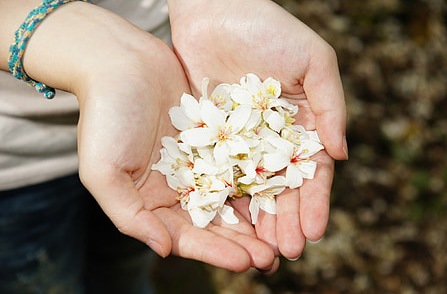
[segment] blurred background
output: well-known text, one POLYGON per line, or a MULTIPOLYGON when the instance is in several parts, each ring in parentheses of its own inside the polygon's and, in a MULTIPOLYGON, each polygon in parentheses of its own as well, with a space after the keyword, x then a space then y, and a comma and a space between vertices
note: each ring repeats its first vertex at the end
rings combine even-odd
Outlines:
POLYGON ((283 259, 278 272, 269 278, 253 270, 243 273, 233 273, 196 262, 172 257, 160 261, 153 278, 160 287, 159 293, 279 294, 302 293, 332 294, 341 293, 447 293, 447 157, 447 148, 447 0, 277 0, 277 2, 317 32, 334 47, 337 53, 344 87, 349 116, 347 131, 350 154, 349 162, 336 162, 336 169, 328 230, 323 240, 316 244, 308 244, 301 258, 293 263, 283 259))

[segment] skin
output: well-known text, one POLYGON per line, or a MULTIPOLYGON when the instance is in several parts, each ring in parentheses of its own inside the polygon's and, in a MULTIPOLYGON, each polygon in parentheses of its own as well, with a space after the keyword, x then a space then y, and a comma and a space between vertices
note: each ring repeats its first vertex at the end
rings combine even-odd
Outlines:
MULTIPOLYGON (((335 54, 331 47, 310 29, 272 2, 263 0, 229 1, 206 0, 169 0, 175 54, 162 42, 116 15, 93 5, 79 2, 64 5, 48 16, 35 32, 27 47, 24 62, 25 71, 33 78, 56 88, 72 92, 77 96, 80 108, 80 119, 78 127, 79 172, 83 182, 120 231, 144 242, 161 256, 173 254, 202 261, 234 271, 244 271, 254 266, 267 274, 275 272, 279 265, 278 255, 293 259, 301 255, 306 239, 316 241, 322 237, 326 228, 329 211, 329 196, 333 175, 334 159, 347 159, 347 149, 344 137, 346 118, 346 110, 335 54), (319 164, 314 180, 308 181, 300 189, 287 191, 277 197, 277 215, 261 214, 255 229, 250 222, 247 199, 240 199, 231 203, 238 211, 240 224, 229 225, 216 218, 205 230, 193 227, 187 213, 181 209, 175 198, 178 194, 168 188, 162 176, 149 168, 158 161, 161 137, 175 133, 166 114, 171 106, 178 105, 181 94, 190 91, 198 97, 201 79, 206 76, 212 81, 210 88, 222 82, 236 82, 249 71, 255 73, 263 79, 270 76, 281 81, 283 94, 300 107, 296 122, 310 129, 317 129, 326 150, 315 157, 319 164)), ((0 1, 0 69, 7 70, 7 57, 12 35, 26 16, 40 1, 30 0, 0 1)))
MULTIPOLYGON (((271 248, 256 237, 255 229, 242 217, 238 225, 228 225, 217 219, 205 229, 194 228, 187 212, 182 210, 176 198, 178 194, 169 188, 161 174, 151 171, 151 166, 158 161, 162 136, 175 134, 167 114, 169 108, 180 103, 181 94, 189 91, 188 81, 176 56, 166 44, 114 14, 99 7, 81 2, 75 2, 62 6, 52 13, 39 25, 28 44, 24 60, 24 68, 31 77, 53 87, 76 93, 80 109, 80 118, 78 126, 79 174, 84 184, 120 231, 145 243, 162 257, 172 254, 201 261, 233 271, 245 271, 251 267, 268 268, 274 263, 274 254, 271 248)), ((13 33, 37 2, 23 1, 0 1, 1 18, 7 25, 0 30, 0 69, 7 70, 7 54, 13 33)))
MULTIPOLYGON (((272 77, 282 82, 282 95, 300 107, 295 121, 310 130, 317 130, 326 150, 313 157, 318 163, 317 171, 314 179, 306 182, 300 189, 286 191, 277 197, 277 215, 261 214, 256 227, 257 236, 271 246, 277 255, 282 255, 290 259, 297 259, 303 251, 306 239, 313 241, 321 239, 327 226, 329 211, 329 199, 334 170, 334 159, 343 160, 348 156, 345 132, 347 112, 336 57, 333 49, 312 30, 273 2, 264 0, 230 0, 226 1, 212 0, 169 0, 174 49, 185 70, 194 94, 199 95, 202 77, 210 77, 211 88, 220 83, 238 83, 240 78, 251 72, 256 74, 262 79, 272 77)), ((233 203, 248 220, 248 199, 240 199, 233 203)))

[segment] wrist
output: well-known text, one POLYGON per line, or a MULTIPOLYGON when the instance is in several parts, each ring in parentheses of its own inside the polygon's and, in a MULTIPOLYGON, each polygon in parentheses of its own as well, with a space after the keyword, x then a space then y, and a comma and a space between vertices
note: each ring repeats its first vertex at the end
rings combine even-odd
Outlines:
POLYGON ((8 62, 9 51, 14 33, 21 24, 25 19, 30 11, 34 8, 41 3, 41 0, 31 0, 27 1, 23 0, 18 0, 14 1, 0 1, 0 17, 1 21, 0 32, 0 69, 2 70, 9 71, 8 62))
MULTIPOLYGON (((34 1, 5 1, 1 3, 2 7, 6 6, 6 10, 2 11, 1 16, 6 16, 5 24, 0 33, 0 66, 2 70, 11 71, 17 77, 27 81, 27 76, 32 79, 56 88, 66 90, 70 88, 67 82, 72 79, 72 74, 76 72, 76 68, 69 65, 67 61, 78 58, 68 49, 77 47, 76 36, 75 30, 81 29, 84 24, 76 24, 72 22, 72 11, 81 7, 78 2, 70 2, 57 8, 51 7, 51 13, 47 13, 46 6, 42 0, 34 1), (22 43, 25 37, 29 39, 22 43)), ((83 5, 94 6, 82 2, 83 5)))
MULTIPOLYGON (((100 7, 83 2, 70 2, 58 8, 44 19, 35 30, 28 42, 23 60, 23 66, 27 74, 33 79, 52 87, 76 93, 86 86, 91 76, 102 74, 106 75, 115 67, 119 70, 121 61, 133 52, 138 51, 147 33, 140 30, 122 18, 100 7)), ((40 0, 36 6, 34 1, 27 9, 25 13, 17 13, 16 19, 21 19, 8 32, 2 31, 2 45, 8 49, 2 49, 2 69, 9 70, 3 52, 8 51, 14 32, 30 11, 38 5, 40 0), (8 42, 4 42, 7 38, 8 42)), ((12 10, 18 7, 12 6, 12 10)))
POLYGON ((51 13, 62 5, 75 1, 79 1, 90 2, 90 0, 44 0, 29 13, 25 20, 15 32, 14 35, 14 39, 9 49, 8 64, 10 70, 15 78, 19 79, 33 87, 45 97, 50 99, 54 97, 55 93, 55 89, 31 78, 24 69, 23 65, 23 61, 26 47, 35 30, 39 27, 40 23, 51 13))

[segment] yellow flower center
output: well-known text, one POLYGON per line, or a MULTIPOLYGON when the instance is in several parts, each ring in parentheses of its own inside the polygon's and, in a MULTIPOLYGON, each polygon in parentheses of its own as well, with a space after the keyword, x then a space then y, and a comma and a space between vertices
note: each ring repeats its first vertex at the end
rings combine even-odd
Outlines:
POLYGON ((217 138, 219 142, 228 141, 226 140, 231 140, 231 138, 229 138, 229 134, 230 135, 232 130, 232 126, 224 127, 218 126, 218 133, 217 138))
POLYGON ((214 104, 214 105, 220 109, 222 109, 226 102, 226 98, 223 97, 223 95, 217 93, 216 96, 211 96, 210 99, 214 104))
POLYGON ((308 151, 307 149, 302 150, 301 152, 297 153, 295 148, 294 147, 294 151, 291 158, 290 162, 296 165, 299 165, 303 163, 301 162, 306 162, 310 160, 311 159, 307 156, 306 158, 304 155, 309 152, 308 151))
POLYGON ((266 90, 266 94, 270 95, 277 96, 277 90, 276 86, 272 85, 269 85, 266 90))
POLYGON ((270 108, 270 102, 268 98, 264 96, 259 96, 258 94, 258 97, 253 96, 253 98, 252 100, 255 107, 259 109, 264 111, 270 108))

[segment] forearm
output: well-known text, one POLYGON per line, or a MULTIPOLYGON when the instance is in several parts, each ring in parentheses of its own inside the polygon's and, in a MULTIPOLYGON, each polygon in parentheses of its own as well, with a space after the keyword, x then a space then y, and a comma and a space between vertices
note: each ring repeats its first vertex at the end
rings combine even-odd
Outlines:
MULTIPOLYGON (((93 6, 86 3, 78 3, 75 2, 62 5, 49 14, 37 25, 25 47, 25 52, 22 65, 25 72, 33 79, 59 89, 72 90, 73 85, 76 75, 80 70, 82 56, 88 56, 84 43, 86 28, 85 26, 92 21, 82 21, 83 17, 87 19, 92 10, 93 6)), ((0 47, 0 65, 2 70, 9 71, 8 63, 9 49, 14 40, 13 38, 15 32, 25 20, 29 13, 42 2, 39 0, 2 1, 1 8, 2 25, 0 47)))
POLYGON ((8 71, 9 70, 7 62, 9 51, 10 46, 13 40, 14 33, 25 19, 29 12, 41 2, 41 0, 17 0, 13 1, 5 0, 0 0, 0 18, 1 22, 0 29, 0 69, 8 71))
MULTIPOLYGON (((75 1, 61 6, 51 13, 38 25, 27 44, 23 61, 23 67, 28 75, 35 80, 39 81, 53 87, 76 93, 81 90, 80 87, 88 84, 92 76, 109 72, 115 67, 118 71, 121 67, 116 64, 123 63, 132 51, 136 51, 147 34, 132 25, 120 17, 97 6, 83 2, 75 1)), ((9 71, 7 61, 9 53, 9 48, 13 40, 14 33, 32 9, 39 5, 40 1, 1 1, 0 6, 2 25, 0 29, 0 69, 9 71)))

